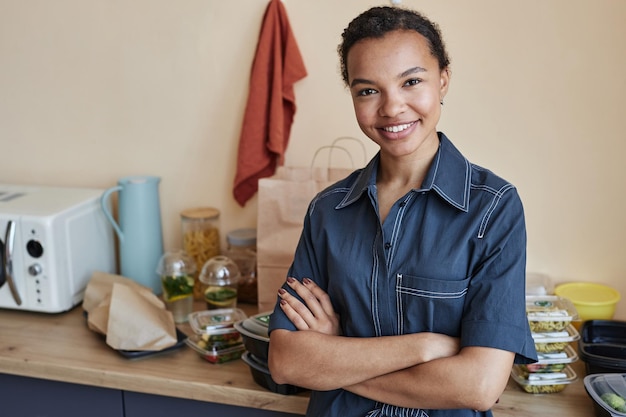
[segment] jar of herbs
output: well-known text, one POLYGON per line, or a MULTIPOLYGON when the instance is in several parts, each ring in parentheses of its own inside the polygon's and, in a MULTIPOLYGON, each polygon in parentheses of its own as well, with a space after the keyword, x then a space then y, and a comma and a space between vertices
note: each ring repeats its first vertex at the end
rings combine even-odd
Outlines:
POLYGON ((207 305, 207 309, 235 308, 237 305, 237 293, 239 281, 241 275, 238 266, 229 258, 220 254, 208 260, 204 265, 200 273, 199 279, 202 284, 202 289, 203 297, 207 305))
POLYGON ((177 324, 187 322, 189 313, 192 313, 193 307, 194 276, 197 270, 194 260, 183 251, 179 251, 172 252, 166 252, 159 260, 156 270, 161 279, 161 284, 163 292, 163 299, 168 310, 172 312, 174 320, 177 324))

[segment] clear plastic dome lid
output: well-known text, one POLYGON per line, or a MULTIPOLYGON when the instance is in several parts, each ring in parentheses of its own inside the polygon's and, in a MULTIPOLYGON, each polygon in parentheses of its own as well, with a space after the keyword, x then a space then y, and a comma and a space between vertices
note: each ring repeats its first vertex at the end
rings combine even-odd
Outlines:
POLYGON ((233 260, 225 256, 220 255, 211 258, 205 263, 199 277, 200 281, 208 285, 235 285, 239 281, 241 274, 238 266, 233 260))
POLYGON ((196 272, 196 265, 194 260, 183 250, 172 252, 166 252, 160 259, 157 265, 156 272, 162 276, 173 276, 190 275, 196 272))

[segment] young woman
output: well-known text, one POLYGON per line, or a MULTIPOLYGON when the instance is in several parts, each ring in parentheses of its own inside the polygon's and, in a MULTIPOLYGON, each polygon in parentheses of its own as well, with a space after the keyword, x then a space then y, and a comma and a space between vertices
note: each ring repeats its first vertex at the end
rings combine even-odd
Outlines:
POLYGON ((525 274, 526 234, 522 204, 514 186, 491 172, 467 161, 444 134, 437 131, 442 105, 450 84, 449 60, 438 27, 416 11, 390 7, 375 7, 356 17, 345 30, 339 50, 343 78, 351 94, 360 130, 380 147, 378 154, 364 167, 319 194, 310 204, 289 276, 279 293, 277 306, 271 318, 269 367, 274 381, 313 389, 307 416, 427 416, 434 417, 486 416, 505 388, 513 363, 532 363, 537 357, 525 313, 525 274))

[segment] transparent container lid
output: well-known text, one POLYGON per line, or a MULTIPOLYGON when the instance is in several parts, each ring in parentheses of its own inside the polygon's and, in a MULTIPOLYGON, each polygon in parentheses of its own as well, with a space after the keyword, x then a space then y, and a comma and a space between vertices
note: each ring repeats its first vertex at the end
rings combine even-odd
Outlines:
POLYGON ((202 283, 209 285, 234 285, 238 283, 241 273, 236 263, 231 259, 225 256, 219 255, 208 260, 204 265, 200 274, 199 279, 202 283))
POLYGON ((190 275, 196 272, 196 266, 195 261, 184 251, 181 250, 173 252, 166 252, 160 259, 156 268, 156 273, 162 276, 179 276, 190 275))

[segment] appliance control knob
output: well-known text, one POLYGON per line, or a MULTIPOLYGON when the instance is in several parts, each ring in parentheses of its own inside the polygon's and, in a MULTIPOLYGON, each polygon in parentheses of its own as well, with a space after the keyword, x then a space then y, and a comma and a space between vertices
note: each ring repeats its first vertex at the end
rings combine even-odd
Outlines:
POLYGON ((42 268, 40 264, 36 263, 31 265, 30 265, 28 269, 29 274, 33 276, 36 276, 42 273, 42 268))

